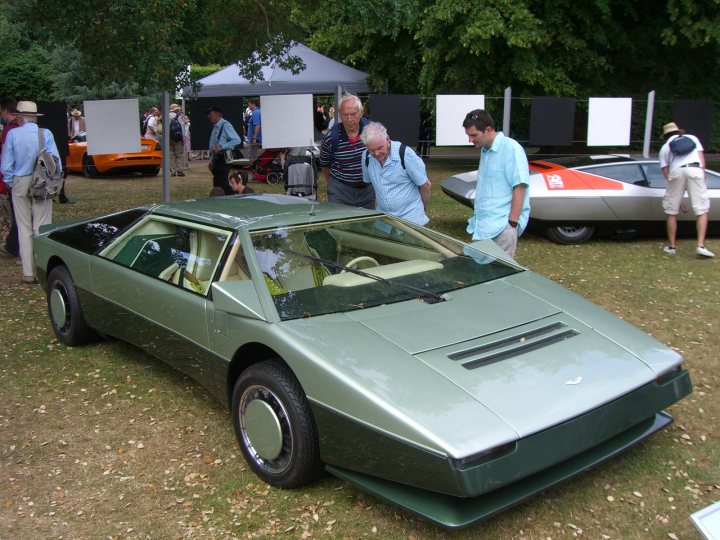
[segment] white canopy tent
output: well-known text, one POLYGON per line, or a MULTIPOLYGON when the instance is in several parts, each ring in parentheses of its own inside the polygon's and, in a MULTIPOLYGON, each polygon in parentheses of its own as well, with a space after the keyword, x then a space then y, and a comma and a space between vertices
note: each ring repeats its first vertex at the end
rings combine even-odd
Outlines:
POLYGON ((366 81, 368 74, 331 59, 297 42, 290 48, 289 55, 301 57, 306 67, 297 74, 271 65, 262 67, 263 81, 252 83, 239 75, 237 65, 233 64, 200 80, 201 87, 195 95, 200 98, 263 95, 298 94, 335 94, 339 85, 346 91, 357 93, 369 93, 371 90, 366 81))

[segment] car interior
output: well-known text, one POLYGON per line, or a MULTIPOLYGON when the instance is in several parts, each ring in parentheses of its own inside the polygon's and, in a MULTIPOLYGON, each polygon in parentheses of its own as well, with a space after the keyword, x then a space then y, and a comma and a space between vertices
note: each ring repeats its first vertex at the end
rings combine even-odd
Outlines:
POLYGON ((101 255, 115 262, 136 270, 142 273, 180 286, 204 295, 207 293, 225 245, 231 235, 226 231, 197 228, 158 219, 149 219, 129 231, 101 255))

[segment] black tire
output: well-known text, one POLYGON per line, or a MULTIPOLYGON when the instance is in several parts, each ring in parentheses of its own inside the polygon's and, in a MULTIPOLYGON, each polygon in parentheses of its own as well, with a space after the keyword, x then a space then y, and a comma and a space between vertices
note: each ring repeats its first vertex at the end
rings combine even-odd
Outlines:
POLYGON ((81 345, 91 340, 96 335, 86 323, 73 281, 67 267, 63 266, 54 267, 48 277, 46 291, 49 316, 53 330, 59 342, 71 346, 81 345))
POLYGON ((92 156, 85 154, 82 159, 82 172, 86 178, 96 178, 99 176, 92 156))
POLYGON ((549 240, 555 243, 565 245, 586 243, 593 235, 595 230, 594 227, 584 226, 574 226, 566 225, 564 226, 549 227, 545 229, 545 234, 549 240))
POLYGON ((268 184, 273 185, 277 184, 279 182, 280 178, 280 174, 276 172, 269 172, 266 177, 266 180, 268 184))
POLYGON ((291 489, 304 486, 319 478, 323 472, 316 425, 309 405, 301 386, 289 368, 279 360, 271 360, 258 363, 245 370, 236 382, 233 393, 232 404, 233 423, 238 441, 246 461, 255 474, 268 484, 281 488, 291 489))
POLYGON ((143 176, 157 176, 160 170, 160 167, 154 167, 151 166, 147 167, 143 167, 140 171, 143 176))

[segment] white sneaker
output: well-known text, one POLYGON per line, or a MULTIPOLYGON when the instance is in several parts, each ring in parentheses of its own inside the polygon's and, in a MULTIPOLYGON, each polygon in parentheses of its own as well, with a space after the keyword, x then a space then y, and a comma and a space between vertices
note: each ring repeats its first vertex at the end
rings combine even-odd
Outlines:
POLYGON ((696 253, 701 256, 712 258, 716 255, 703 246, 698 246, 696 249, 696 253))
POLYGON ((671 255, 675 255, 676 253, 676 248, 674 247, 668 246, 664 246, 663 249, 664 253, 671 255))

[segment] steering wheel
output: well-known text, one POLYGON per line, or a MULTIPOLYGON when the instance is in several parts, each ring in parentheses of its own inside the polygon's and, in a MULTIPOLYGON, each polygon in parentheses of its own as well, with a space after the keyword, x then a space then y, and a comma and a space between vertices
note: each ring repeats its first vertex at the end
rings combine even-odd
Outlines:
MULTIPOLYGON (((348 262, 345 266, 349 268, 354 268, 357 263, 361 262, 369 262, 376 267, 381 265, 373 258, 368 256, 360 256, 355 258, 348 262)), ((344 273, 347 271, 344 267, 340 273, 344 273)))

